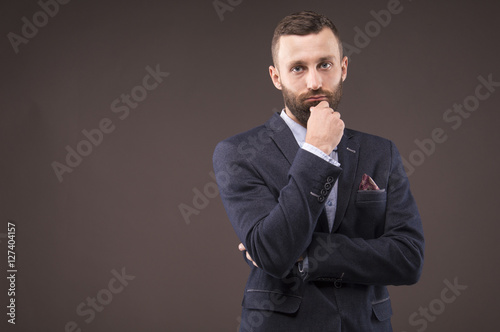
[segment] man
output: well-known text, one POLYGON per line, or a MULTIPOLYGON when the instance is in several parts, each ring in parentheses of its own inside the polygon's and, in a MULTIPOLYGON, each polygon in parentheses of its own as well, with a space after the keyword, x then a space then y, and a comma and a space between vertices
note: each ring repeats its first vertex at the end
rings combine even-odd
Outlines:
POLYGON ((386 285, 407 285, 417 282, 422 271, 424 242, 421 222, 397 148, 388 140, 345 128, 337 109, 342 93, 342 85, 347 75, 348 59, 344 56, 337 29, 327 17, 311 12, 301 12, 286 17, 278 24, 273 37, 272 50, 274 66, 270 66, 269 73, 276 88, 283 92, 285 107, 281 114, 275 114, 266 124, 218 143, 214 153, 214 166, 222 200, 230 220, 241 242, 239 247, 251 269, 244 295, 240 331, 392 331, 390 319, 392 312, 390 300, 386 285))

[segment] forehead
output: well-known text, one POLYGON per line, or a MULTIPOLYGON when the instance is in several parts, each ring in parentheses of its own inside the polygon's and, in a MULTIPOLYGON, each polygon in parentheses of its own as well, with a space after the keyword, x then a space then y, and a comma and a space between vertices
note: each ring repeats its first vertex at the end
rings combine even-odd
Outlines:
POLYGON ((333 57, 337 60, 341 56, 337 39, 330 28, 324 28, 320 32, 302 36, 300 35, 289 35, 281 36, 279 41, 278 62, 285 64, 292 62, 304 62, 313 61, 317 59, 328 57, 328 58, 333 57))

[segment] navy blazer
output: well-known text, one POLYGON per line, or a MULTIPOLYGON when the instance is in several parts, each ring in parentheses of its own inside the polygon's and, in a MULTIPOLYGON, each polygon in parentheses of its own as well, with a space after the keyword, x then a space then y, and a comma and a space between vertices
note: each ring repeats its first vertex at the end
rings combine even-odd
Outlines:
POLYGON ((237 235, 259 268, 247 261, 251 268, 242 303, 243 308, 240 331, 319 331, 392 331, 390 320, 392 309, 386 285, 409 285, 417 282, 422 271, 424 248, 424 237, 420 218, 399 153, 393 143, 386 139, 352 130, 346 128, 338 147, 339 168, 307 151, 300 149, 292 133, 277 112, 266 124, 224 140, 217 145, 213 156, 214 169, 222 201, 230 221, 237 235), (338 203, 333 228, 330 233, 324 208, 325 200, 335 181, 338 181, 338 203), (373 178, 381 190, 357 191, 364 173, 373 178), (308 258, 308 269, 302 270, 297 262, 305 254, 308 258))

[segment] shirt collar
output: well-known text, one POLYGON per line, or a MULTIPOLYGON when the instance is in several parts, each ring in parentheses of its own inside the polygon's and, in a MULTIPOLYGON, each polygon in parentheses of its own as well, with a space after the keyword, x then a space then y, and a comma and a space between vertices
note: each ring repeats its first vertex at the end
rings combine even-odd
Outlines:
POLYGON ((280 115, 280 116, 285 122, 288 126, 292 132, 300 148, 301 147, 302 147, 305 142, 306 132, 306 128, 296 122, 289 117, 285 111, 285 109, 283 109, 280 115))

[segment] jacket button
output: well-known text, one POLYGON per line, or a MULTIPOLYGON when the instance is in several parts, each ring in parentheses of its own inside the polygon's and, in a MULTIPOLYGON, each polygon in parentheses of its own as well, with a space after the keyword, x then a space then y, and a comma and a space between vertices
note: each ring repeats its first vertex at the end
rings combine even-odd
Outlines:
POLYGON ((330 190, 332 187, 331 183, 325 183, 324 187, 326 190, 330 190))
POLYGON ((329 183, 333 183, 334 182, 334 178, 332 176, 328 176, 327 178, 327 182, 329 183))
POLYGON ((341 288, 342 286, 342 279, 336 279, 334 282, 334 287, 337 288, 341 288))
POLYGON ((320 196, 319 195, 318 200, 320 203, 324 202, 325 198, 324 196, 320 196))
POLYGON ((326 196, 328 193, 328 191, 324 189, 323 188, 320 192, 322 196, 326 196))

